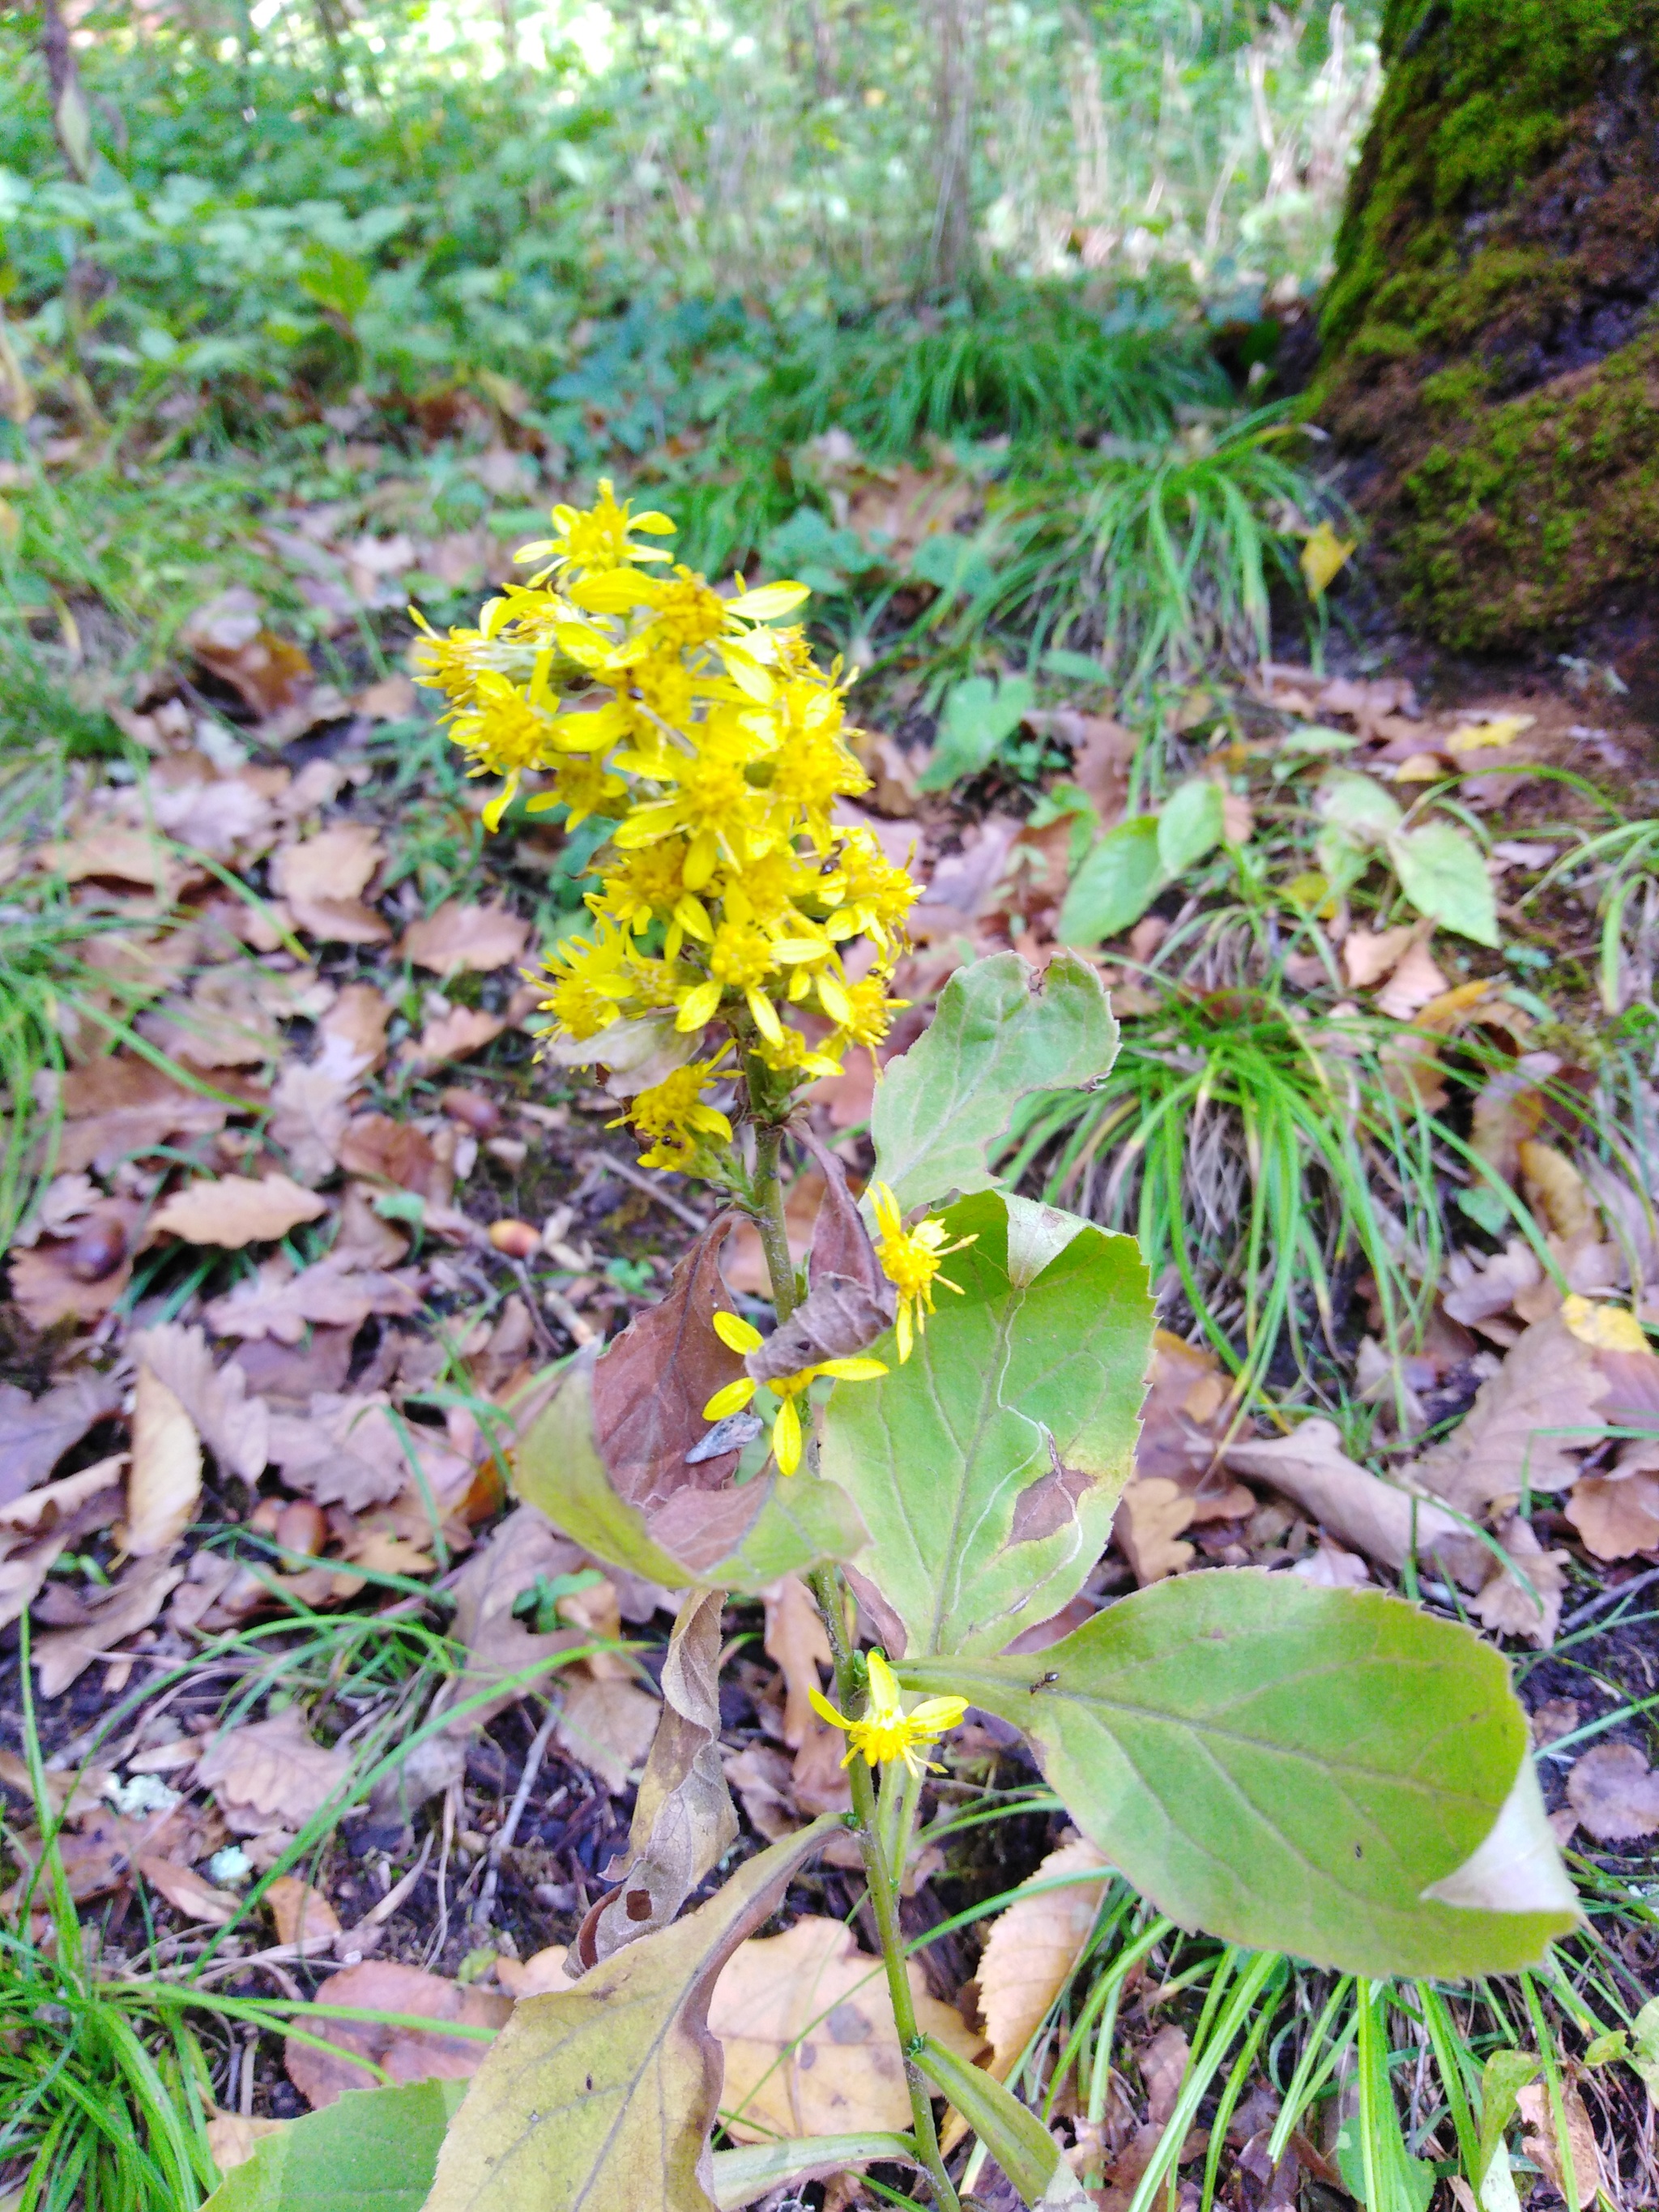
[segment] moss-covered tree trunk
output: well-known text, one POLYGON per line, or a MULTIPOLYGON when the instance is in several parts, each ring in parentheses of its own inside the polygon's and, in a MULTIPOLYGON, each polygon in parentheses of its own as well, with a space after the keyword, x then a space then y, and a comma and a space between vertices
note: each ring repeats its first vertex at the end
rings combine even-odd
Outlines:
POLYGON ((1371 518, 1407 616, 1448 645, 1480 651, 1564 643, 1593 623, 1659 614, 1659 0, 1388 0, 1384 27, 1385 90, 1352 185, 1322 322, 1323 359, 1314 395, 1316 415, 1354 459, 1353 491, 1371 518))

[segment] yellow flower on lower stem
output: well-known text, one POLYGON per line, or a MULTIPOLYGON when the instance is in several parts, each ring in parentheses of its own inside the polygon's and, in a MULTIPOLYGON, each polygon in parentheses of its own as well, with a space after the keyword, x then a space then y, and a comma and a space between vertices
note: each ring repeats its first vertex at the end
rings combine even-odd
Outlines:
POLYGON ((976 1241, 973 1235, 946 1244, 945 1224, 930 1217, 906 1231, 895 1195, 884 1182, 876 1182, 871 1188, 878 1233, 874 1245, 878 1261, 897 1292, 896 1338, 901 1364, 909 1358, 915 1337, 923 1331, 927 1316, 934 1311, 933 1292, 935 1284, 962 1295, 961 1287, 939 1273, 941 1258, 976 1241))
POLYGON ((848 1748, 841 1764, 848 1766, 860 1753, 872 1768, 881 1763, 902 1761, 912 1776, 945 1770, 916 1756, 917 1748, 930 1745, 962 1720, 969 1703, 964 1698, 951 1696, 927 1698, 907 1715, 903 1711, 899 1685, 882 1654, 872 1650, 867 1658, 868 1694, 864 1713, 855 1720, 842 1715, 815 1687, 809 1691, 810 1703, 821 1718, 848 1735, 848 1748))
POLYGON ((731 1122, 724 1113, 702 1101, 702 1089, 718 1073, 717 1060, 691 1062, 672 1071, 659 1083, 641 1091, 629 1103, 623 1115, 607 1127, 630 1126, 650 1146, 638 1160, 641 1166, 684 1172, 694 1164, 703 1139, 715 1136, 729 1145, 733 1136, 731 1122))
MULTIPOLYGON (((781 1400, 772 1431, 772 1449, 781 1474, 787 1477, 797 1471, 803 1452, 803 1430, 797 1402, 817 1376, 826 1376, 848 1382, 874 1379, 888 1371, 884 1362, 865 1357, 849 1357, 817 1362, 787 1376, 769 1378, 768 1386, 781 1400)), ((718 1310, 713 1317, 715 1332, 730 1350, 746 1355, 758 1350, 765 1340, 757 1329, 735 1314, 718 1310)), ((740 1410, 750 1402, 758 1385, 745 1374, 714 1394, 703 1408, 704 1418, 714 1422, 740 1410)))

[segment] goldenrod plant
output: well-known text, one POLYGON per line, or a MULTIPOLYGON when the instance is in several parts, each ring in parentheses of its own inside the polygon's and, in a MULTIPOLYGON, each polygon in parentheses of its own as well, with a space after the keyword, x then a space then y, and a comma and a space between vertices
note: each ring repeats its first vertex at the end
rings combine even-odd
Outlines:
MULTIPOLYGON (((800 1111, 804 1085, 883 1036, 915 882, 834 811, 866 781, 845 738, 843 672, 817 667, 787 583, 724 594, 665 560, 664 517, 631 514, 608 491, 521 555, 532 574, 424 653, 459 744, 503 785, 547 779, 531 802, 605 819, 588 935, 565 940, 548 963, 546 1054, 600 1068, 649 1165, 702 1176, 728 1201, 680 1261, 663 1301, 558 1369, 514 1458, 518 1491, 599 1559, 683 1594, 663 1673, 665 1717, 640 1790, 624 1868, 570 1948, 570 1990, 520 2004, 450 2119, 427 2112, 430 2211, 707 2212, 860 2158, 908 2164, 939 2212, 960 2212, 963 2165, 944 2149, 934 2100, 946 2098, 1027 2204, 1082 2207, 1089 2200, 1042 2117, 919 2032, 896 1910, 929 1760, 971 1705, 1018 1729, 1070 1818, 1157 1911, 1247 1954, 1230 2037, 1287 1953, 1355 1978, 1483 1976, 1528 1966, 1575 1925, 1578 1907, 1548 1829, 1504 1658, 1466 1628, 1398 1599, 1251 1570, 1196 1572, 1125 1597, 1034 1655, 1017 1642, 1077 1599, 1102 1552, 1132 1462, 1154 1316, 1136 1241, 1000 1188, 992 1168, 1030 1100, 1097 1084, 1112 1065, 1117 1030, 1096 969, 1062 952, 1039 978, 1010 952, 961 969, 919 1040, 876 1085, 868 1215, 800 1111), (720 1966, 831 1835, 855 1835, 907 2071, 912 2123, 905 2132, 714 2149, 722 2064, 706 2010, 720 1966), (851 1808, 737 1862, 706 1903, 683 1910, 738 1841, 718 1755, 722 1607, 794 1572, 808 1580, 834 1656, 834 1694, 814 1702, 847 1740, 851 1808), (744 1216, 757 1224, 771 1279, 770 1327, 737 1313, 720 1267, 727 1233, 744 1216), (785 1237, 780 1163, 791 1142, 814 1152, 826 1187, 804 1269, 785 1237)), ((296 2204, 273 2151, 225 2185, 223 2207, 296 2204)))

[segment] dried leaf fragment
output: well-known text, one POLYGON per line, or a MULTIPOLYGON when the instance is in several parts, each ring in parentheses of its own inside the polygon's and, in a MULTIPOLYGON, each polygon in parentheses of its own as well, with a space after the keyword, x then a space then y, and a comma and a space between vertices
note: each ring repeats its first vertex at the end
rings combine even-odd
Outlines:
POLYGON ((189 1243, 239 1249, 254 1242, 276 1242, 301 1223, 317 1218, 327 1211, 326 1201, 284 1176, 273 1173, 257 1179, 232 1175, 212 1182, 198 1181, 168 1198, 152 1218, 155 1231, 173 1234, 189 1243))
POLYGON ((1595 1745, 1577 1760, 1567 1776, 1566 1796, 1581 1824, 1599 1843, 1633 1842, 1659 1831, 1659 1775, 1651 1771, 1639 1747, 1625 1741, 1595 1745))

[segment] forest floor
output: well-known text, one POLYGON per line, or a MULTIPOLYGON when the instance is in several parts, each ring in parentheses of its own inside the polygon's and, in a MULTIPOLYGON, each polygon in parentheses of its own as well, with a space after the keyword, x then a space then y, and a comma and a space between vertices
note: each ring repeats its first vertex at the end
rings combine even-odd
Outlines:
MULTIPOLYGON (((515 809, 496 836, 406 665, 408 592, 507 572, 489 526, 428 540, 385 452, 342 446, 343 497, 291 507, 257 549, 317 614, 309 648, 246 586, 198 608, 139 685, 101 684, 95 608, 31 627, 122 740, 19 757, 0 848, 0 961, 56 1046, 11 1067, 17 1215, 0 1319, 0 1721, 11 1972, 37 2013, 81 1943, 228 2170, 263 2129, 377 2077, 465 2073, 518 1996, 546 1986, 626 1837, 673 1600, 586 1557, 510 1495, 514 1440, 538 1372, 640 1310, 713 1210, 700 1188, 640 1170, 611 1098, 536 1059, 533 961, 579 907, 587 844, 515 809), (56 1820, 64 1889, 30 1876, 56 1820)), ((1552 1816, 1593 1918, 1552 1990, 1577 2166, 1621 2206, 1659 2202, 1652 2106, 1628 2069, 1584 2057, 1645 2003, 1656 1968, 1650 1712, 1659 1705, 1659 1364, 1630 1316, 1659 1327, 1659 1108, 1651 1083, 1659 739, 1589 663, 1494 674, 1333 635, 1326 673, 1292 659, 1170 690, 1154 735, 1171 770, 1224 781, 1229 835, 1094 953, 1125 1026, 1115 1113, 1032 1127, 1010 1172, 1146 1241, 1163 1310, 1139 1461, 1107 1555, 1054 1635, 1139 1582, 1252 1563, 1343 1586, 1382 1582, 1472 1620, 1511 1654, 1552 1816), (1433 787, 1485 848, 1502 942, 1488 948, 1387 890, 1362 900, 1296 888, 1322 866, 1316 783, 1335 763, 1407 805, 1433 787), (1264 1262, 1325 1273, 1326 1310, 1257 1341, 1239 1243, 1272 1171, 1288 1176, 1316 1255, 1264 1262), (1485 1531, 1462 1576, 1401 1540, 1401 1476, 1485 1531), (1314 1122, 1275 1170, 1260 1146, 1292 1109, 1314 1122), (1160 1184, 1146 1133, 1184 1123, 1160 1184)), ((903 1911, 929 1996, 963 2050, 1024 2064, 1121 2212, 1176 2103, 1210 1954, 1170 1930, 1124 1976, 1103 2066, 1054 2068, 1107 1883, 1000 1724, 975 1715, 943 1746, 903 1911), (1010 1896, 1058 1851, 1073 1887, 1010 1896)), ((1137 743, 1103 680, 1030 702, 993 764, 944 793, 923 788, 938 720, 890 669, 866 708, 864 815, 927 886, 899 976, 902 1050, 959 963, 994 950, 1045 963, 1080 854, 1124 812, 1137 743)), ((860 1948, 860 1887, 850 1861, 798 1881, 776 1933, 738 1954, 714 2021, 759 2060, 733 2133, 893 2127, 908 2108, 860 1948), (806 1969, 842 2024, 821 2067, 789 1995, 806 1969)), ((805 1708, 827 1655, 801 1585, 728 1610, 725 1757, 748 1849, 846 1802, 838 1741, 805 1708)), ((1270 2159, 1287 2080, 1265 2047, 1203 2185, 1241 2212, 1346 2188, 1340 2069, 1270 2159)), ((811 1093, 815 1125, 854 1170, 867 1170, 868 1067, 811 1093)), ((465 465, 517 506, 546 502, 520 455, 491 447, 465 465)), ((1413 2155, 1446 2158, 1443 2112, 1411 2105, 1409 2039, 1399 2054, 1413 2155)), ((1541 2207, 1560 2165, 1543 2106, 1526 2143, 1541 2207)), ((726 1269, 738 1298, 764 1290, 757 1241, 735 1237, 726 1269)), ((878 2201, 853 2176, 820 2191, 828 2207, 878 2201)), ((817 1170, 799 1171, 790 1217, 811 1225, 817 1170)), ((1506 2030, 1459 2015, 1478 2061, 1506 2030)))

